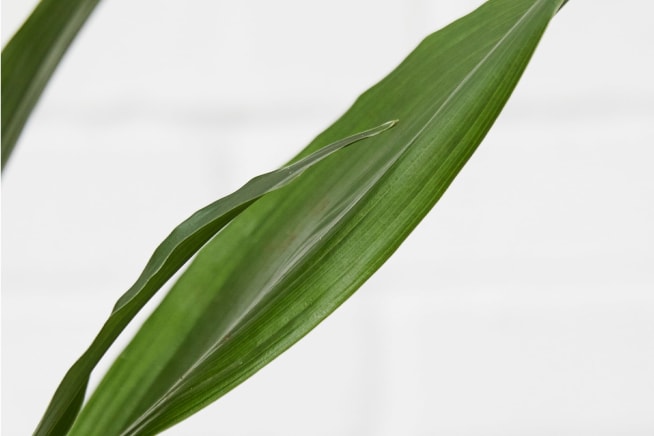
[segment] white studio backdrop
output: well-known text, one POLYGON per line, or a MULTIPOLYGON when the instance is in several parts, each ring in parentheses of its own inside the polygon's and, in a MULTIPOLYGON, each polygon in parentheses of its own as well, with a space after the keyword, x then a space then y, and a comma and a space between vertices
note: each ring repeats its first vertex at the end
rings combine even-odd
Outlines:
MULTIPOLYGON (((494 128, 437 206, 391 259, 364 287, 305 339, 219 401, 164 434, 169 435, 626 435, 654 435, 654 90, 653 7, 650 1, 571 0, 553 21, 522 80, 494 128)), ((477 7, 482 1, 426 0, 238 1, 102 1, 60 66, 26 128, 2 179, 2 434, 31 434, 64 372, 92 340, 116 300, 137 276, 155 247, 177 223, 202 206, 233 190, 255 175, 278 167, 345 111, 357 96, 396 66, 424 36, 477 7)), ((4 0, 1 8, 3 45, 27 15, 36 1, 4 0)), ((115 356, 127 339, 110 353, 115 356)))

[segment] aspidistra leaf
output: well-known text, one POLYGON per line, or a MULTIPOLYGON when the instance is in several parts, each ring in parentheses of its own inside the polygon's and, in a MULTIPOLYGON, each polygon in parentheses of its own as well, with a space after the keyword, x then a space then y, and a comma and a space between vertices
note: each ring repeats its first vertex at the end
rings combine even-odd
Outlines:
POLYGON ((303 150, 304 155, 337 138, 393 117, 403 120, 394 130, 370 140, 375 146, 351 148, 304 175, 294 184, 263 198, 232 221, 231 225, 205 246, 110 369, 72 427, 71 435, 102 434, 140 435, 157 433, 219 398, 296 342, 347 299, 390 255, 433 206, 480 143, 508 99, 551 18, 562 5, 564 0, 490 0, 477 10, 425 39, 392 73, 360 97, 348 112, 303 150))
POLYGON ((1 116, 1 166, 3 170, 11 154, 22 130, 30 114, 51 76, 71 43, 100 0, 41 0, 33 12, 2 51, 2 62, 1 83, 2 93, 1 116))

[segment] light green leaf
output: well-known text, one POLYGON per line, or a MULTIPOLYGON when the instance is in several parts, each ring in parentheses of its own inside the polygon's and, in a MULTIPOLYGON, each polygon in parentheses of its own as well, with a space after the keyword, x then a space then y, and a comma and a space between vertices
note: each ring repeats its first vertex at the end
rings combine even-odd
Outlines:
POLYGON ((339 150, 361 140, 375 136, 393 127, 397 121, 389 121, 374 128, 364 131, 321 148, 311 155, 280 169, 254 178, 237 191, 199 210, 174 229, 171 233, 157 248, 136 282, 117 302, 110 316, 93 342, 87 350, 70 369, 60 384, 44 416, 35 433, 37 435, 56 435, 65 433, 72 423, 81 405, 90 374, 98 362, 117 337, 138 312, 172 275, 180 269, 204 244, 224 227, 235 217, 264 195, 288 185, 306 170, 339 150))
POLYGON ((205 246, 110 369, 72 427, 70 434, 136 435, 153 434, 171 426, 225 394, 296 342, 346 300, 392 253, 433 206, 480 143, 516 85, 550 19, 562 5, 564 0, 491 0, 477 10, 425 39, 391 74, 360 97, 350 110, 301 153, 305 155, 336 139, 391 118, 403 120, 394 130, 370 140, 375 145, 346 149, 324 164, 305 172, 297 182, 271 194, 250 207, 205 246))
POLYGON ((1 118, 1 165, 3 170, 13 150, 16 142, 31 112, 55 69, 69 46, 100 0, 42 0, 27 20, 2 51, 1 87, 2 91, 1 118))

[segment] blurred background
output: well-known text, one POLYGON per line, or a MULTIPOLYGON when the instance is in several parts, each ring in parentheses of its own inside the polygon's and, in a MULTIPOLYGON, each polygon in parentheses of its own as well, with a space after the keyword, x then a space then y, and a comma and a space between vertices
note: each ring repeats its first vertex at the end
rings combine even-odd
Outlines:
MULTIPOLYGON (((654 435, 654 32, 651 1, 572 0, 554 19, 522 80, 494 128, 440 202, 384 267, 334 314, 298 344, 222 399, 164 434, 169 435, 654 435)), ((201 207, 241 186, 247 179, 281 165, 344 112, 359 94, 385 76, 428 34, 477 7, 483 1, 449 0, 214 1, 115 0, 102 2, 62 62, 23 133, 2 180, 2 434, 30 435, 65 372, 96 334, 117 299, 137 277, 155 247, 176 224, 201 207)), ((33 0, 2 0, 3 46, 37 2, 33 0)), ((111 359, 93 376, 95 385, 111 359)), ((110 351, 114 357, 127 339, 110 351)))

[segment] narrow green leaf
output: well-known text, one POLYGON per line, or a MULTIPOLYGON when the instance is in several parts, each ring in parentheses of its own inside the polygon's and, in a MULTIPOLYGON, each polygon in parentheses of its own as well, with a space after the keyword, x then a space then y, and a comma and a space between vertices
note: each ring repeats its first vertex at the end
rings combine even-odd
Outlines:
POLYGON ((65 433, 69 428, 78 412, 84 397, 84 392, 91 372, 97 363, 117 337, 138 312, 171 276, 183 266, 204 244, 224 227, 235 217, 264 195, 288 185, 306 170, 339 150, 361 140, 375 136, 393 127, 398 121, 389 121, 376 127, 351 136, 321 148, 311 155, 275 171, 256 177, 235 192, 199 210, 174 229, 171 233, 157 248, 134 285, 118 300, 110 316, 93 342, 87 350, 70 369, 60 384, 44 416, 35 433, 37 435, 57 435, 65 433))
POLYGON ((387 134, 369 140, 376 146, 351 148, 303 175, 299 181, 256 202, 204 247, 110 369, 72 427, 70 435, 151 435, 171 426, 225 394, 296 342, 346 300, 391 254, 434 205, 484 137, 516 85, 550 19, 561 6, 564 0, 491 0, 477 10, 425 39, 391 74, 360 97, 350 110, 303 151, 302 156, 337 138, 386 119, 399 118, 403 122, 387 134))
POLYGON ((55 69, 69 46, 100 0, 42 0, 27 20, 2 51, 1 89, 2 93, 1 116, 1 165, 3 170, 13 150, 16 142, 31 112, 55 69))

